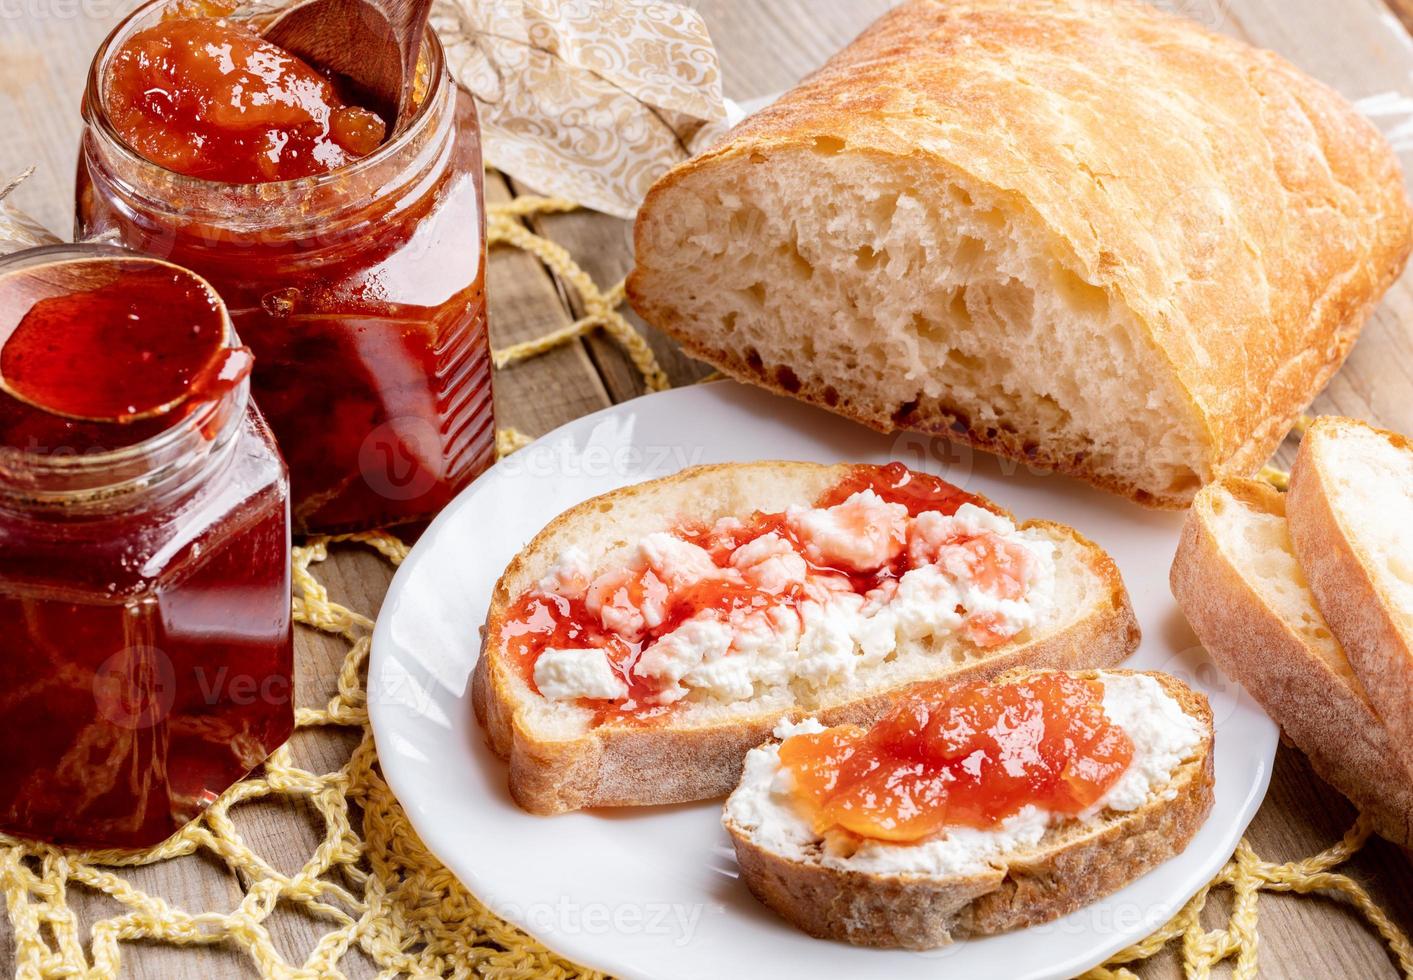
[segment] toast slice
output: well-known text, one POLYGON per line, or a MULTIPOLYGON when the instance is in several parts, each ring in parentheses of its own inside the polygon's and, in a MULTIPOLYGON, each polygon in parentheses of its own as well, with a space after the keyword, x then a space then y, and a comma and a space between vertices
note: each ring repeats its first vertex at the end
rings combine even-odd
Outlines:
POLYGON ((1405 437, 1350 419, 1322 416, 1308 428, 1292 471, 1287 510, 1293 544, 1322 614, 1342 645, 1390 736, 1394 754, 1413 777, 1413 448, 1405 437))
POLYGON ((1292 546, 1283 495, 1259 481, 1229 480, 1205 487, 1194 500, 1170 575, 1173 593, 1196 634, 1225 674, 1242 684, 1309 758, 1316 772, 1372 818, 1380 835, 1405 847, 1413 846, 1413 783, 1395 762, 1391 741, 1345 653, 1320 612, 1292 546))
MULTIPOLYGON (((1138 645, 1139 631, 1118 570, 1107 554, 1070 528, 1040 520, 1013 529, 1039 548, 1053 549, 1053 600, 1046 615, 1005 642, 983 648, 954 632, 901 641, 890 655, 836 683, 802 684, 795 673, 784 683, 757 683, 748 697, 723 700, 695 692, 648 718, 603 713, 590 703, 547 699, 517 661, 505 633, 519 598, 540 586, 564 553, 577 549, 604 570, 628 560, 647 536, 687 525, 782 512, 815 502, 861 467, 788 462, 765 462, 698 467, 591 499, 556 518, 511 563, 495 588, 472 685, 473 704, 495 751, 509 762, 509 784, 516 803, 534 813, 555 813, 587 807, 662 804, 723 797, 736 785, 746 753, 766 739, 780 720, 811 714, 829 723, 871 722, 903 691, 919 683, 991 677, 1019 666, 1082 668, 1117 665, 1138 645)), ((1004 515, 993 503, 977 498, 980 506, 1004 515)))
MULTIPOLYGON (((1184 850, 1210 811, 1213 801, 1213 726, 1207 699, 1166 674, 1091 670, 1080 675, 1105 682, 1105 714, 1131 735, 1137 751, 1126 775, 1144 780, 1136 791, 1107 794, 1092 813, 1015 830, 1008 821, 992 832, 948 830, 938 838, 911 845, 865 841, 837 828, 821 838, 793 807, 779 761, 779 742, 752 751, 740 786, 727 802, 722 821, 733 842, 744 881, 759 900, 809 935, 869 946, 929 949, 966 937, 992 934, 1053 920, 1117 890, 1184 850)), ((999 679, 1009 684, 1035 675, 1034 671, 1015 671, 999 679)))

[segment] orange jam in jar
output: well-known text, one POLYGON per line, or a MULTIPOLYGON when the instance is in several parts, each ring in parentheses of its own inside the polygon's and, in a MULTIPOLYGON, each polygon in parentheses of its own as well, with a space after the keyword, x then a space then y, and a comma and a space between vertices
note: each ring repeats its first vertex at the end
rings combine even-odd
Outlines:
POLYGON ((432 516, 493 459, 494 429, 484 283, 485 245, 480 131, 473 102, 450 78, 436 37, 428 31, 415 110, 402 131, 383 141, 384 120, 359 106, 356 92, 264 41, 242 21, 185 16, 158 3, 142 7, 116 29, 95 56, 85 95, 76 220, 80 236, 113 241, 198 272, 221 293, 237 331, 256 356, 251 389, 290 467, 295 528, 300 531, 344 531, 421 520, 432 516))
POLYGON ((155 845, 179 829, 287 739, 293 727, 288 488, 285 470, 267 427, 249 401, 249 353, 235 344, 224 309, 198 279, 176 267, 112 250, 53 247, 0 259, 0 630, 0 831, 64 845, 125 848, 155 845), (33 283, 65 284, 36 297, 33 283))
POLYGON ((1129 767, 1135 749, 1130 737, 1104 715, 1102 683, 1065 674, 1041 673, 1016 683, 960 685, 933 697, 909 697, 869 729, 849 724, 788 738, 780 747, 781 765, 792 774, 792 793, 820 834, 838 828, 868 839, 914 844, 952 825, 988 829, 1030 805, 1064 816, 1077 816, 1100 800, 1129 767))
POLYGON ((136 32, 116 50, 105 76, 107 114, 114 128, 129 146, 147 159, 179 174, 228 183, 256 183, 288 180, 328 172, 371 153, 385 140, 387 124, 372 111, 348 103, 333 81, 298 58, 264 39, 246 23, 216 18, 176 17, 136 32))

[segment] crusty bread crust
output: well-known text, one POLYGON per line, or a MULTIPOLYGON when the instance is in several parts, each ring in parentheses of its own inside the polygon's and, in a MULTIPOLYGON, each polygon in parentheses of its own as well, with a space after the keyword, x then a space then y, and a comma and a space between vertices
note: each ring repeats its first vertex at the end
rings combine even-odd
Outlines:
POLYGON ((640 212, 636 231, 638 264, 627 286, 637 312, 730 376, 840 412, 882 431, 917 429, 1073 475, 1153 506, 1183 508, 1201 483, 1226 475, 1248 476, 1267 460, 1298 416, 1344 361, 1374 305, 1405 265, 1413 235, 1413 219, 1396 157, 1378 131, 1337 94, 1278 57, 1143 4, 1126 0, 956 0, 914 0, 893 10, 778 103, 750 118, 709 151, 676 167, 654 186, 640 212), (821 145, 879 168, 915 166, 983 188, 1047 232, 1070 269, 1127 308, 1187 405, 1167 425, 1190 430, 1202 449, 1192 482, 1170 489, 1143 485, 1130 474, 1095 469, 1090 457, 969 420, 970 405, 909 414, 906 393, 889 406, 882 391, 865 407, 802 363, 763 363, 752 352, 701 341, 704 326, 681 312, 680 283, 669 291, 656 285, 654 245, 686 192, 728 167, 808 166, 821 145))
MULTIPOLYGON (((1374 820, 1379 833, 1397 845, 1413 847, 1413 785, 1391 761, 1393 750, 1389 737, 1359 681, 1313 648, 1295 625, 1263 599, 1234 550, 1235 542, 1223 540, 1214 527, 1214 502, 1223 491, 1251 510, 1285 519, 1286 500, 1268 484, 1244 480, 1228 480, 1205 488, 1196 498, 1185 525, 1170 576, 1173 593, 1196 634, 1223 672, 1238 682, 1265 708, 1309 759, 1316 772, 1374 820)), ((1310 614, 1320 622, 1314 598, 1310 595, 1310 614)))
POLYGON ((1323 615, 1345 650, 1374 707, 1389 734, 1394 756, 1413 778, 1413 636, 1406 635, 1394 616, 1396 602, 1384 593, 1375 577, 1373 562, 1336 510, 1332 467, 1322 458, 1327 445, 1349 429, 1360 428, 1379 434, 1401 453, 1413 453, 1413 444, 1400 434, 1372 428, 1359 420, 1321 416, 1306 431, 1292 471, 1286 506, 1295 549, 1323 615))
MULTIPOLYGON (((1168 675, 1152 674, 1207 733, 1196 755, 1182 764, 1171 785, 1172 799, 1157 797, 1132 812, 1109 816, 1087 827, 1079 823, 1050 831, 1037 847, 1015 856, 984 874, 942 878, 919 874, 881 874, 841 869, 774 853, 759 845, 748 831, 727 821, 726 828, 735 846, 743 880, 760 901, 811 936, 876 947, 930 949, 967 937, 993 934, 1050 921, 1109 895, 1185 849, 1210 812, 1213 801, 1212 715, 1206 698, 1168 675)), ((1020 680, 1036 672, 1023 670, 1003 675, 1002 682, 1020 680)))
MULTIPOLYGON (((509 761, 509 784, 514 801, 531 813, 550 814, 589 807, 652 805, 725 797, 738 781, 746 752, 765 741, 782 718, 814 715, 826 724, 871 723, 910 685, 808 709, 801 707, 732 714, 728 719, 685 726, 604 724, 568 738, 544 732, 531 715, 542 700, 516 675, 499 640, 514 599, 549 571, 566 542, 575 538, 585 523, 612 514, 613 523, 635 539, 649 531, 669 527, 681 519, 748 515, 762 502, 755 495, 769 488, 776 498, 763 509, 811 501, 845 476, 850 467, 787 462, 698 466, 666 478, 618 490, 582 503, 556 518, 510 564, 495 589, 472 682, 472 704, 495 752, 509 761)), ((1018 526, 1043 529, 1056 538, 1067 537, 1085 550, 1089 567, 1103 584, 1104 599, 1066 625, 1028 641, 1004 645, 961 664, 939 663, 935 680, 984 679, 1023 666, 1063 669, 1114 666, 1137 647, 1140 633, 1118 570, 1107 554, 1072 529, 1036 520, 1018 526)))

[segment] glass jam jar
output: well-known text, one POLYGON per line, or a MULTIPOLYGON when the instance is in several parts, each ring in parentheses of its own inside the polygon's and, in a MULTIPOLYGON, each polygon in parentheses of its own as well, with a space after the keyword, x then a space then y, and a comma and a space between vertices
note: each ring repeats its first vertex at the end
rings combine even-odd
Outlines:
MULTIPOLYGON (((220 374, 218 381, 181 402, 133 421, 85 421, 40 408, 0 390, 0 712, 0 831, 71 846, 133 848, 155 845, 175 832, 288 738, 293 728, 288 478, 270 432, 249 399, 249 383, 241 374, 220 374)), ((0 342, 13 341, 20 317, 40 308, 14 290, 15 273, 36 268, 60 278, 70 263, 119 262, 125 273, 157 266, 193 281, 190 272, 102 247, 53 246, 0 258, 0 342)), ((215 297, 217 351, 238 353, 228 317, 215 297)), ((113 374, 100 380, 118 390, 131 369, 113 356, 113 374)), ((58 344, 66 343, 64 329, 52 330, 58 344)), ((82 340, 64 355, 89 349, 82 340)))
POLYGON ((77 190, 78 236, 116 242, 193 270, 211 282, 225 300, 238 333, 256 354, 252 389, 290 467, 296 531, 344 531, 428 519, 494 459, 494 428, 484 278, 486 252, 480 131, 473 101, 447 73, 440 44, 429 30, 424 52, 417 108, 409 124, 373 152, 327 173, 270 183, 217 183, 178 174, 147 161, 124 142, 104 106, 108 66, 127 38, 163 20, 163 3, 143 5, 111 34, 95 55, 86 90, 77 190))

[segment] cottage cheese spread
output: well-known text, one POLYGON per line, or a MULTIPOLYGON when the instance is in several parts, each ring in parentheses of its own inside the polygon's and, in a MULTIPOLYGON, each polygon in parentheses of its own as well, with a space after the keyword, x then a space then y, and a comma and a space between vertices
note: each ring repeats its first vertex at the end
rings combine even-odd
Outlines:
POLYGON ((615 699, 628 696, 627 684, 616 674, 605 650, 596 648, 582 649, 547 649, 537 659, 534 670, 534 680, 542 695, 551 700, 586 697, 598 699, 615 699))
POLYGON ((650 689, 644 703, 664 706, 688 697, 729 703, 749 699, 765 689, 796 684, 815 690, 851 682, 856 673, 891 659, 902 646, 952 634, 983 647, 1005 642, 1054 618, 1056 552, 1053 543, 1039 532, 1018 530, 1010 520, 967 502, 952 515, 927 510, 913 517, 905 506, 887 502, 872 490, 863 490, 832 507, 793 507, 781 516, 780 527, 748 536, 740 520, 726 519, 692 539, 663 531, 645 536, 621 564, 594 575, 582 551, 572 550, 538 584, 544 593, 581 602, 589 615, 634 650, 628 663, 568 650, 544 651, 532 672, 539 692, 550 700, 623 700, 630 682, 650 689), (701 595, 704 607, 681 622, 669 619, 681 597, 701 595), (717 601, 722 593, 745 595, 740 602, 717 601))
MULTIPOLYGON (((790 773, 780 765, 779 743, 752 750, 746 757, 742 780, 725 805, 724 821, 749 832, 755 842, 769 851, 802 860, 816 854, 818 862, 828 867, 881 874, 921 874, 947 876, 980 872, 1009 853, 1037 845, 1057 818, 1036 806, 1027 806, 990 830, 952 826, 943 834, 916 844, 896 844, 864 839, 841 831, 819 837, 796 808, 790 785, 790 773)), ((1108 792, 1077 819, 1092 823, 1108 811, 1130 812, 1155 797, 1173 799, 1172 776, 1177 767, 1195 751, 1204 736, 1201 726, 1151 676, 1102 674, 1104 714, 1127 733, 1135 748, 1130 766, 1108 792)), ((822 731, 824 726, 812 720, 779 726, 774 734, 782 741, 795 734, 822 731)))

